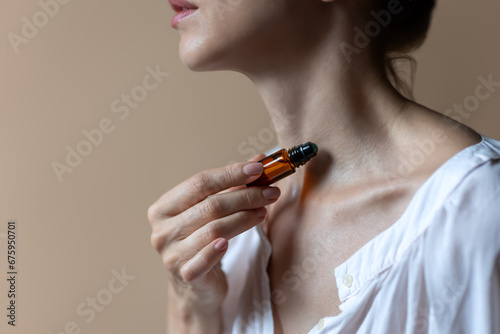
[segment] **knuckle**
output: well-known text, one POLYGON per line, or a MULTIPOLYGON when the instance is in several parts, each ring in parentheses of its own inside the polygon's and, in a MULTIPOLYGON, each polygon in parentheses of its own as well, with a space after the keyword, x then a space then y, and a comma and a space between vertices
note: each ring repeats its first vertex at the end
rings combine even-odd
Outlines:
POLYGON ((163 235, 156 231, 155 231, 151 234, 150 241, 150 242, 153 247, 157 252, 162 252, 160 251, 164 248, 165 242, 163 235))
POLYGON ((223 203, 217 197, 209 196, 200 206, 200 213, 205 216, 212 217, 216 217, 222 214, 223 212, 223 203))
POLYGON ((233 184, 236 182, 234 182, 236 178, 236 171, 234 166, 229 166, 223 170, 224 177, 226 181, 227 184, 233 184))
POLYGON ((239 225, 244 226, 249 225, 252 221, 253 216, 249 211, 245 211, 243 212, 239 212, 239 219, 241 222, 241 224, 239 225))
POLYGON ((203 236, 205 240, 203 241, 207 244, 218 238, 225 235, 222 227, 220 223, 218 221, 214 221, 210 223, 206 225, 205 224, 203 236))
POLYGON ((244 199, 248 205, 252 205, 253 204, 257 201, 257 197, 255 192, 254 189, 246 189, 248 190, 244 192, 244 199))
POLYGON ((158 209, 156 204, 152 204, 152 205, 148 207, 147 211, 147 215, 148 219, 151 224, 156 220, 156 217, 158 217, 158 209))
POLYGON ((165 225, 159 226, 154 226, 151 234, 150 239, 151 244, 156 251, 160 253, 163 252, 166 247, 173 244, 175 241, 184 236, 183 232, 183 227, 176 224, 169 224, 165 225))
POLYGON ((178 267, 179 257, 176 255, 172 253, 167 253, 169 254, 164 254, 162 257, 162 261, 163 265, 167 271, 171 272, 175 272, 178 267))
POLYGON ((198 212, 197 212, 200 217, 210 218, 214 218, 219 214, 221 210, 221 206, 220 201, 211 197, 208 197, 208 198, 198 205, 198 212))
POLYGON ((203 194, 206 194, 210 187, 210 180, 206 172, 202 172, 195 175, 190 179, 188 183, 188 187, 194 192, 199 192, 203 194))
POLYGON ((185 283, 189 283, 193 281, 196 277, 196 273, 192 269, 192 267, 188 265, 185 265, 181 267, 180 272, 180 277, 185 283))

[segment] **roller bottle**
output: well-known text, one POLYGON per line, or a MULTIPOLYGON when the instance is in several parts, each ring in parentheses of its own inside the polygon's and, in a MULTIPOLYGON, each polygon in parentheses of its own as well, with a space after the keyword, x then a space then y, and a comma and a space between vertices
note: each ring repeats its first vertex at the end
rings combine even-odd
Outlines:
POLYGON ((258 179, 246 185, 249 187, 252 186, 267 186, 276 182, 296 172, 296 169, 305 164, 312 158, 316 156, 318 149, 317 145, 311 142, 308 142, 304 144, 295 146, 288 150, 284 149, 279 150, 264 158, 259 161, 263 164, 264 169, 262 174, 258 179))

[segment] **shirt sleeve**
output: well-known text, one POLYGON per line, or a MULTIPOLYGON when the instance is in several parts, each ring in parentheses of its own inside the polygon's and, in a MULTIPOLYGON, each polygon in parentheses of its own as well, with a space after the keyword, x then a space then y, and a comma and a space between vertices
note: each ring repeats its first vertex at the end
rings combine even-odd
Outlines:
POLYGON ((500 160, 489 160, 470 172, 454 190, 445 203, 440 218, 438 232, 425 238, 426 260, 425 275, 429 299, 427 314, 428 318, 429 333, 500 333, 500 160))

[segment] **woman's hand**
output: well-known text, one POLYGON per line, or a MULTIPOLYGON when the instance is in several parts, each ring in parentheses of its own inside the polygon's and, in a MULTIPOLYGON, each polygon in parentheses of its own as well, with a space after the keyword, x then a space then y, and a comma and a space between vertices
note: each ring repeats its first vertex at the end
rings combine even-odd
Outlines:
MULTIPOLYGON (((184 181, 160 197, 148 210, 148 217, 152 227, 151 243, 161 256, 168 273, 170 290, 175 292, 178 309, 181 302, 188 317, 213 317, 220 309, 228 289, 225 275, 220 266, 220 261, 228 248, 228 240, 262 222, 266 214, 266 206, 276 201, 281 192, 275 187, 246 187, 246 184, 256 179, 262 174, 263 166, 258 162, 243 162, 216 169, 203 171, 184 181)), ((251 160, 257 160, 264 155, 260 155, 251 160)))

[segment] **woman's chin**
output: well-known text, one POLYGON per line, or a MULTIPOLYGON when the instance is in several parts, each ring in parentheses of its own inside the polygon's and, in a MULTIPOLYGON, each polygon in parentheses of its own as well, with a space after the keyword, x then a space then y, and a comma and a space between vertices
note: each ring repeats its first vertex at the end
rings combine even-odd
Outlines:
POLYGON ((194 43, 191 41, 186 41, 182 38, 179 47, 179 56, 181 61, 185 66, 191 70, 196 71, 202 71, 206 70, 207 62, 206 56, 202 50, 207 49, 203 47, 198 43, 194 43))
POLYGON ((203 71, 207 71, 211 69, 210 68, 203 60, 198 57, 193 56, 191 55, 187 55, 180 53, 180 59, 184 66, 193 71, 199 72, 203 71))
POLYGON ((220 45, 214 45, 210 46, 210 43, 205 43, 201 41, 196 41, 185 39, 181 39, 179 46, 179 56, 182 63, 188 68, 193 71, 208 71, 223 70, 227 67, 225 63, 226 62, 229 50, 225 51, 225 47, 220 45))

